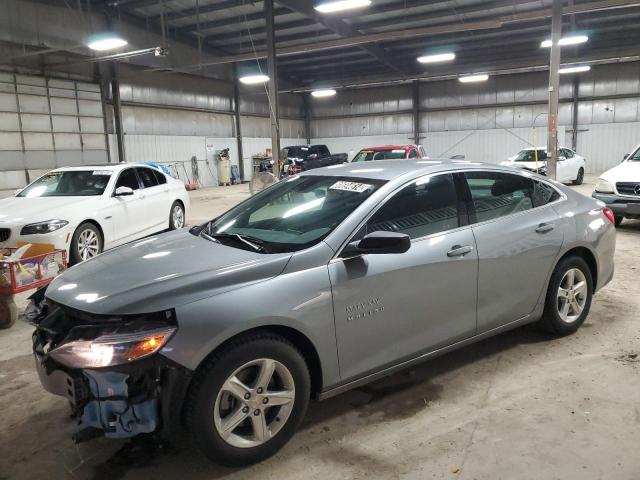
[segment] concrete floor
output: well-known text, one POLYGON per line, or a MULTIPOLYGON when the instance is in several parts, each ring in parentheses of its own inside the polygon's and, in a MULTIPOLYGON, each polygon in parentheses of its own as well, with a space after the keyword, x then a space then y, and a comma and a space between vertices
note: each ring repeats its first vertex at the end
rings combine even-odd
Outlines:
MULTIPOLYGON (((193 479, 355 479, 359 478, 448 479, 598 479, 637 480, 640 476, 640 330, 638 326, 640 306, 640 222, 626 221, 618 231, 616 275, 612 283, 595 297, 589 318, 576 335, 554 340, 525 327, 444 356, 414 369, 320 403, 311 404, 304 427, 276 457, 251 468, 233 471, 215 466, 187 447, 181 450, 133 442, 97 440, 77 446, 69 440, 76 422, 68 418, 67 402, 41 390, 29 351, 31 327, 20 322, 0 336, 0 480, 45 478, 110 479, 186 478, 193 479)), ((190 221, 202 220, 216 215, 249 194, 246 185, 195 191, 190 221)), ((580 190, 589 195, 593 187, 593 177, 580 190)))

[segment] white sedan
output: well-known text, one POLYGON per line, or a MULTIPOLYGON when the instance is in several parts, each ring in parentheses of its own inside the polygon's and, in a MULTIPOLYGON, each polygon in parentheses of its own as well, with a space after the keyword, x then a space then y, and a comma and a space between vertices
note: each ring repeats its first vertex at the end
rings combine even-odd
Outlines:
POLYGON ((166 229, 176 229, 184 226, 186 210, 190 206, 188 194, 182 182, 166 175, 157 169, 144 165, 122 163, 96 166, 66 167, 53 170, 42 176, 20 191, 13 197, 0 200, 0 247, 15 246, 19 243, 48 244, 66 251, 71 265, 93 257, 105 250, 166 229))
MULTIPOLYGON (((572 182, 575 186, 583 183, 586 165, 585 159, 570 148, 564 147, 559 147, 558 150, 559 155, 557 165, 557 180, 564 183, 572 182)), ((546 162, 548 155, 545 147, 531 147, 522 150, 516 155, 505 162, 500 163, 503 165, 521 168, 539 173, 545 175, 547 170, 546 162)))

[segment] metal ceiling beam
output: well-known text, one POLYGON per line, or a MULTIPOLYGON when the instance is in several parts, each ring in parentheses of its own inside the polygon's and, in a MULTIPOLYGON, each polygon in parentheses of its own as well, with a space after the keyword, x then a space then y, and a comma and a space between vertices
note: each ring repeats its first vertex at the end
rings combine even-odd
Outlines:
MULTIPOLYGON (((209 43, 213 44, 213 43, 224 40, 229 40, 234 43, 247 42, 247 37, 243 33, 243 29, 239 27, 238 32, 242 35, 236 36, 228 32, 212 35, 205 36, 205 40, 209 43)), ((304 19, 288 22, 284 22, 276 25, 276 37, 285 30, 316 25, 316 22, 310 19, 304 19)), ((266 27, 257 27, 251 29, 252 35, 262 35, 266 34, 266 27)))
MULTIPOLYGON (((251 14, 241 15, 234 17, 200 22, 200 29, 204 30, 223 27, 227 27, 252 21, 260 20, 264 19, 264 12, 257 12, 251 14)), ((196 30, 198 25, 196 22, 191 24, 185 25, 176 28, 176 30, 183 33, 188 32, 192 32, 196 30)), ((275 8, 273 14, 277 16, 292 13, 287 8, 275 8)))

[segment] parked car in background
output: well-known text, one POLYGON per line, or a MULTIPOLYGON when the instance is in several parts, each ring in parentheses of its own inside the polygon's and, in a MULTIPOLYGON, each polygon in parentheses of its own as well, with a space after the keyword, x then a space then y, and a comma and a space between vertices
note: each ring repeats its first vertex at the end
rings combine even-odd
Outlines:
POLYGON ((325 399, 451 350, 533 321, 557 336, 574 333, 587 318, 593 294, 612 280, 615 234, 612 212, 595 200, 535 174, 494 165, 470 162, 389 160, 372 167, 349 164, 309 171, 273 185, 202 225, 135 242, 70 269, 32 300, 29 317, 34 324, 33 349, 41 381, 48 391, 67 397, 80 415, 81 435, 121 438, 152 432, 167 436, 186 431, 195 446, 215 461, 235 466, 253 463, 275 454, 299 428, 311 397, 325 399))
POLYGON ((148 166, 122 163, 90 166, 68 167, 53 170, 40 177, 12 197, 0 200, 0 246, 14 246, 18 243, 51 244, 55 249, 66 249, 70 263, 74 264, 93 257, 105 250, 166 229, 176 229, 184 226, 186 210, 189 206, 189 197, 182 182, 148 166))
MULTIPOLYGON (((557 165, 557 180, 564 183, 572 182, 575 186, 583 183, 586 166, 585 159, 570 148, 564 147, 558 149, 559 155, 557 165)), ((530 147, 522 150, 516 155, 512 157, 507 161, 500 163, 503 165, 521 168, 538 173, 545 176, 547 172, 547 162, 548 155, 546 147, 530 147)))
POLYGON ((598 180, 592 196, 604 202, 614 213, 616 226, 620 225, 624 218, 640 219, 640 144, 629 154, 625 155, 622 163, 603 173, 598 180))
POLYGON ((362 162, 376 160, 403 159, 419 159, 427 157, 422 146, 418 145, 387 145, 385 146, 381 146, 365 148, 359 151, 352 160, 352 162, 362 162))
POLYGON ((293 146, 285 147, 282 151, 281 157, 284 159, 283 174, 292 175, 304 171, 342 163, 349 161, 347 153, 331 154, 327 146, 321 145, 311 145, 293 146))

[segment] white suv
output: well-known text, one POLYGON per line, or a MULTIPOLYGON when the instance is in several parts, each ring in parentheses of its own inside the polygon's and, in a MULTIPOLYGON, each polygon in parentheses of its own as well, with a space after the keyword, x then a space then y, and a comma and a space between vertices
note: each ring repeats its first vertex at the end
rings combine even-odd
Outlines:
POLYGON ((625 155, 623 162, 615 167, 603 173, 599 178, 592 196, 606 203, 609 208, 614 212, 616 227, 620 224, 624 218, 633 218, 640 219, 640 145, 638 145, 631 154, 625 155))

